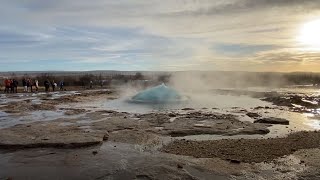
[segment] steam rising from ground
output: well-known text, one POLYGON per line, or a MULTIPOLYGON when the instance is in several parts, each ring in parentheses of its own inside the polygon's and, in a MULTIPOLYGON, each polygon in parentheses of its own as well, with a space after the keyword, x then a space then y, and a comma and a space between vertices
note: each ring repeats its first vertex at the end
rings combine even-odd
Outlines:
MULTIPOLYGON (((255 83, 258 84, 260 79, 256 77, 250 77, 244 76, 240 74, 232 76, 221 73, 222 74, 215 74, 196 72, 180 72, 178 73, 172 73, 166 85, 173 88, 179 92, 182 96, 187 96, 189 100, 186 102, 181 102, 179 105, 175 104, 175 105, 170 104, 166 105, 168 109, 172 108, 177 109, 181 108, 188 107, 196 109, 207 108, 229 108, 236 107, 249 108, 259 106, 270 105, 258 99, 245 96, 225 95, 217 94, 216 89, 233 88, 248 88, 250 85, 255 83)), ((159 81, 148 87, 145 87, 143 83, 133 83, 125 85, 120 87, 122 99, 128 100, 141 91, 154 86, 160 85, 163 82, 159 81)), ((135 108, 134 106, 131 108, 135 108)))
POLYGON ((282 86, 288 84, 284 78, 282 74, 272 73, 236 72, 178 72, 180 73, 175 73, 171 76, 169 84, 177 89, 181 91, 192 92, 203 92, 210 91, 214 89, 233 88, 238 88, 261 87, 277 87, 282 86))

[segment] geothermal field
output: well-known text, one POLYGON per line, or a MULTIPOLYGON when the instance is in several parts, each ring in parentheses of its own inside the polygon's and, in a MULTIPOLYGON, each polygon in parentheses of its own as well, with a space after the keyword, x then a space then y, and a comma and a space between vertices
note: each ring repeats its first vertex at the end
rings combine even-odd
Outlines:
POLYGON ((81 89, 70 91, 6 94, 0 94, 0 179, 215 179, 219 180, 228 179, 319 179, 320 175, 320 124, 319 105, 320 91, 313 87, 259 88, 191 88, 198 86, 192 85, 188 88, 160 83, 156 85, 142 88, 112 86, 101 89, 81 89))

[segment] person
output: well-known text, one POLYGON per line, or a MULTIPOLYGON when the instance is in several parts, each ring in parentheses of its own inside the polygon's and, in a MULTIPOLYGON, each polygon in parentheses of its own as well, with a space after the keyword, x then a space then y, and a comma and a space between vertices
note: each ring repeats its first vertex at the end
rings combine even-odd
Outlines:
POLYGON ((33 83, 32 79, 29 79, 30 91, 31 92, 33 92, 33 87, 34 83, 33 83))
POLYGON ((63 89, 64 85, 64 82, 62 81, 61 80, 59 84, 60 88, 60 92, 61 91, 65 90, 63 89))
POLYGON ((55 90, 57 87, 57 83, 55 82, 53 84, 55 90))
POLYGON ((23 92, 27 92, 28 88, 27 90, 27 81, 25 77, 22 81, 23 88, 24 88, 23 92))
POLYGON ((9 92, 12 93, 13 93, 13 83, 12 79, 9 79, 9 92))
POLYGON ((101 80, 100 84, 101 88, 103 88, 104 82, 104 80, 101 80))
POLYGON ((27 90, 28 93, 30 89, 30 84, 31 82, 29 77, 26 82, 27 90))
POLYGON ((34 87, 35 85, 36 92, 38 92, 39 84, 38 80, 36 79, 34 82, 34 87))
POLYGON ((17 87, 18 83, 14 78, 13 80, 12 78, 10 87, 11 89, 11 93, 17 93, 17 87))
POLYGON ((15 79, 13 79, 13 80, 14 93, 17 93, 18 85, 19 84, 17 80, 15 79))
POLYGON ((53 92, 55 91, 55 88, 57 85, 54 80, 51 82, 51 84, 53 92))
POLYGON ((93 81, 91 79, 90 84, 90 89, 94 88, 93 87, 93 81))
POLYGON ((45 91, 48 92, 49 91, 50 83, 48 79, 44 81, 45 91))
POLYGON ((7 78, 6 78, 4 82, 5 88, 4 93, 8 93, 11 91, 9 91, 11 84, 10 80, 7 78))

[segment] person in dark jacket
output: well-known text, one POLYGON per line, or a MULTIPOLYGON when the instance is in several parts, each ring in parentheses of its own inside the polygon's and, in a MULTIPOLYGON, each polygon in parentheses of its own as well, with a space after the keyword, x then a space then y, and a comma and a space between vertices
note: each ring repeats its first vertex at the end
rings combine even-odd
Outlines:
POLYGON ((34 84, 32 79, 29 79, 30 92, 33 92, 33 86, 34 84))
POLYGON ((62 81, 61 80, 59 84, 60 88, 60 91, 63 91, 64 89, 64 82, 62 81))
POLYGON ((44 81, 44 83, 45 91, 48 92, 49 91, 50 83, 48 79, 44 81))
POLYGON ((11 88, 12 93, 17 93, 18 83, 18 81, 14 79, 12 81, 12 86, 11 84, 12 88, 11 86, 12 90, 11 88))
POLYGON ((24 78, 22 81, 22 83, 24 90, 22 91, 27 92, 28 88, 27 90, 27 80, 24 78))

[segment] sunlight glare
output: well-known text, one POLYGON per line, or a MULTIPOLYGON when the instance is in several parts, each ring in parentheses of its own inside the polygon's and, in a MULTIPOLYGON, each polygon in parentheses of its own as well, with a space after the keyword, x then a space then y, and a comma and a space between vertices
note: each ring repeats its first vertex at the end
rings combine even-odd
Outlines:
POLYGON ((301 29, 298 37, 298 41, 303 44, 307 48, 315 50, 320 50, 320 19, 312 21, 311 21, 304 24, 301 29))

